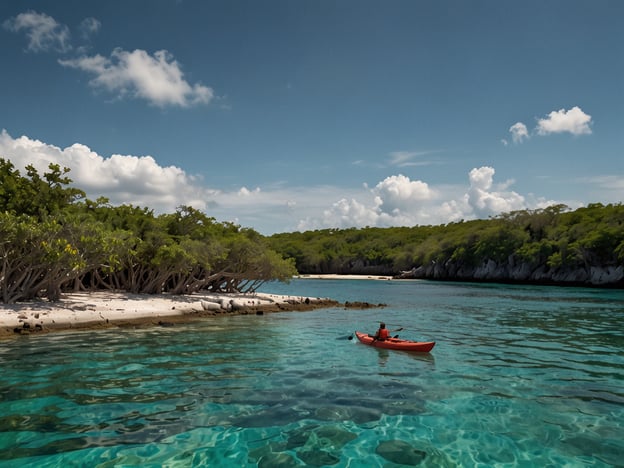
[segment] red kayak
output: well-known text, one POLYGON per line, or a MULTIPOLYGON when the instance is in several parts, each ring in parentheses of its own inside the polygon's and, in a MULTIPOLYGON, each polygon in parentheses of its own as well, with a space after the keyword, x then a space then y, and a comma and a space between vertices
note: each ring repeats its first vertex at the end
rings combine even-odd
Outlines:
POLYGON ((356 336, 361 343, 375 347, 380 348, 398 350, 424 352, 428 352, 432 350, 435 345, 435 342, 418 342, 396 338, 388 338, 384 340, 376 340, 373 335, 355 331, 356 336))

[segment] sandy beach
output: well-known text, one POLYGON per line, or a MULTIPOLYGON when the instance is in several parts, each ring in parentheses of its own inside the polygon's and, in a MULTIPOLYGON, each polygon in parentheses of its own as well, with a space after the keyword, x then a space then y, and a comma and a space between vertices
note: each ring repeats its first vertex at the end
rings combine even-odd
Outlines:
MULTIPOLYGON (((13 304, 0 304, 0 338, 28 334, 44 333, 57 330, 109 328, 113 327, 158 325, 165 326, 226 314, 260 314, 285 311, 310 310, 323 307, 343 306, 350 308, 384 307, 385 303, 374 305, 363 302, 349 302, 342 304, 329 298, 319 298, 258 293, 247 294, 197 293, 190 295, 143 295, 118 292, 99 291, 64 294, 59 302, 38 301, 24 302, 13 304)), ((322 274, 324 275, 302 275, 297 277, 303 279, 347 279, 370 280, 391 280, 392 276, 322 274)))
POLYGON ((259 314, 282 311, 307 310, 322 307, 340 305, 336 301, 326 298, 317 298, 277 295, 264 293, 244 294, 222 294, 202 293, 185 296, 159 295, 144 295, 109 292, 64 294, 59 302, 36 301, 13 304, 0 304, 0 337, 16 336, 23 334, 45 333, 49 331, 88 328, 103 328, 124 326, 155 325, 167 326, 179 322, 186 322, 223 314, 259 314))

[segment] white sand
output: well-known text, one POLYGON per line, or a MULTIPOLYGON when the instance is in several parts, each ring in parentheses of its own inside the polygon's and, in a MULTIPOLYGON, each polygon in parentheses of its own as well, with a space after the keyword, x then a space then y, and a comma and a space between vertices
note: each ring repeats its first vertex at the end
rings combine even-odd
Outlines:
POLYGON ((130 323, 151 323, 156 324, 162 321, 174 319, 190 319, 208 315, 232 312, 240 312, 250 308, 258 310, 263 308, 278 307, 283 310, 296 309, 300 306, 312 307, 333 302, 326 298, 309 298, 294 296, 283 296, 263 293, 247 294, 212 294, 204 293, 185 296, 157 295, 143 295, 107 292, 95 292, 93 293, 75 293, 63 295, 62 300, 53 303, 42 301, 13 304, 0 304, 0 334, 5 336, 20 333, 38 331, 48 331, 52 329, 97 328, 130 323))

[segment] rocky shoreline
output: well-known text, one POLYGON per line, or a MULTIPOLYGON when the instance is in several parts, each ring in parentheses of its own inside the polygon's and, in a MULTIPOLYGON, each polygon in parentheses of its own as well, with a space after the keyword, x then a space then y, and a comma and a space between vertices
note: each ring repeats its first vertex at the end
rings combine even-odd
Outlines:
POLYGON ((433 262, 425 266, 419 266, 395 276, 394 279, 425 279, 449 281, 488 282, 569 286, 624 288, 624 266, 620 265, 606 266, 598 266, 590 265, 584 266, 551 268, 545 265, 534 266, 510 259, 506 262, 499 263, 492 260, 488 260, 477 266, 471 266, 461 263, 451 261, 443 262, 433 262))
POLYGON ((12 304, 0 304, 0 338, 14 336, 40 334, 59 330, 98 329, 120 327, 168 326, 216 317, 231 315, 261 315, 278 312, 307 311, 321 308, 340 307, 361 309, 386 306, 383 304, 372 304, 365 302, 341 302, 328 298, 274 295, 265 293, 243 294, 196 294, 183 296, 161 295, 145 295, 105 292, 65 294, 59 302, 40 301, 12 304))
POLYGON ((65 294, 58 302, 39 301, 13 304, 0 304, 0 337, 37 334, 60 330, 93 329, 120 327, 161 326, 171 326, 178 323, 186 323, 215 316, 252 314, 261 315, 267 313, 290 311, 303 311, 326 307, 337 307, 341 305, 337 301, 327 298, 315 298, 266 294, 197 294, 185 296, 159 295, 145 295, 105 292, 65 294))

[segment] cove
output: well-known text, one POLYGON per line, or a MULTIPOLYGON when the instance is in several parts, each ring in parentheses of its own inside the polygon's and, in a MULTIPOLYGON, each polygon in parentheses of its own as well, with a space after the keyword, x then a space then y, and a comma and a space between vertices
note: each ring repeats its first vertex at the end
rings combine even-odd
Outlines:
POLYGON ((265 286, 269 292, 388 304, 384 309, 361 310, 338 308, 248 316, 210 318, 199 323, 161 327, 59 333, 0 342, 0 466, 362 466, 617 466, 624 451, 624 334, 621 325, 624 313, 624 292, 617 290, 494 285, 416 281, 318 280, 307 279, 265 286), (370 348, 347 338, 356 330, 373 332, 380 320, 403 327, 402 338, 437 341, 431 354, 414 354, 370 348))

